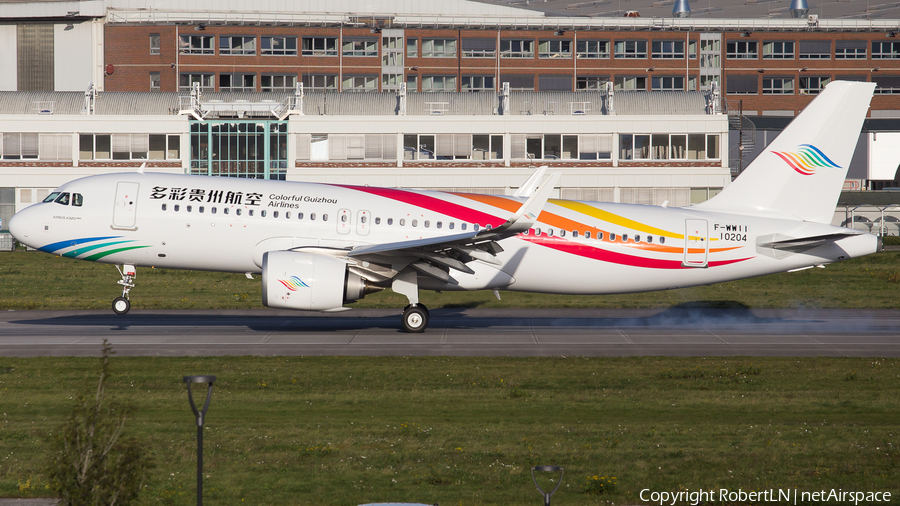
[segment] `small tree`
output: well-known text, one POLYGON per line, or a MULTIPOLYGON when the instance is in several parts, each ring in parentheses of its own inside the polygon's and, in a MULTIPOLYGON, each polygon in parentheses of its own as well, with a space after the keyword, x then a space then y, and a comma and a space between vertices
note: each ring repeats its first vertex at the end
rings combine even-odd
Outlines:
POLYGON ((129 409, 106 398, 106 385, 109 375, 109 357, 111 350, 108 340, 103 341, 99 380, 95 392, 88 388, 80 394, 67 421, 52 438, 52 451, 46 468, 51 489, 60 497, 60 506, 125 506, 135 499, 146 480, 151 466, 139 442, 132 438, 121 438, 129 409))

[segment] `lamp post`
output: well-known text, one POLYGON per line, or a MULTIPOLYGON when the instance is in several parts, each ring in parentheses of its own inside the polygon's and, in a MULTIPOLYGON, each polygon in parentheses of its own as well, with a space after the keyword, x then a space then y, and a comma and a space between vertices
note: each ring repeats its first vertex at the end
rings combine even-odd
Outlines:
POLYGON ((183 381, 187 384, 187 388, 189 400, 192 410, 196 418, 197 426, 197 439, 198 449, 197 453, 198 457, 197 464, 197 506, 202 506, 202 474, 203 452, 203 432, 204 418, 210 403, 213 384, 216 379, 216 376, 205 376, 197 375, 195 376, 184 376, 183 381), (206 400, 202 409, 198 411, 193 399, 192 392, 192 383, 207 383, 208 385, 206 400))
POLYGON ((564 470, 561 466, 536 466, 532 468, 532 474, 533 480, 538 490, 544 498, 544 506, 550 506, 550 501, 552 496, 557 490, 561 484, 564 470), (549 493, 544 491, 538 483, 535 474, 536 470, 538 472, 559 472, 559 479, 555 487, 549 493))

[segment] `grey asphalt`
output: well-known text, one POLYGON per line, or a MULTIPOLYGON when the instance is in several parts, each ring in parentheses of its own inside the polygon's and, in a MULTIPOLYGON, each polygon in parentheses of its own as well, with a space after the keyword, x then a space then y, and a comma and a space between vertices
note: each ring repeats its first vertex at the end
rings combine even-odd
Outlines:
POLYGON ((476 309, 432 309, 429 329, 421 335, 401 332, 399 310, 363 309, 334 314, 289 312, 273 310, 135 310, 121 317, 107 311, 0 311, 0 356, 98 356, 103 338, 107 338, 119 356, 288 355, 344 355, 367 356, 408 355, 489 356, 851 356, 900 357, 900 310, 826 310, 806 309, 776 310, 671 308, 667 309, 476 309))

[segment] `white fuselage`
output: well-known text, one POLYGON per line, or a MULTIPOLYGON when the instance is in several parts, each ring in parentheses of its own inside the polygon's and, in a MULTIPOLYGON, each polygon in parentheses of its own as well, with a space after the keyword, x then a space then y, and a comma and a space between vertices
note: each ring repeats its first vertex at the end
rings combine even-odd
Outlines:
MULTIPOLYGON (((525 199, 511 197, 209 177, 137 173, 118 173, 78 179, 56 190, 73 196, 68 205, 50 201, 29 207, 15 216, 10 227, 17 240, 46 252, 100 262, 166 268, 261 273, 263 252, 280 250, 326 248, 338 255, 355 247, 446 236, 503 224, 525 199), (81 206, 73 205, 76 193, 81 197, 81 206)), ((419 275, 419 288, 441 290, 499 289, 568 294, 602 294, 647 291, 708 284, 824 264, 875 252, 878 238, 841 228, 782 217, 763 217, 704 211, 697 209, 549 200, 531 230, 499 241, 498 265, 478 260, 467 263, 475 274, 449 269, 458 285, 419 275), (772 238, 815 237, 848 233, 846 237, 798 253, 772 250, 760 245, 772 238)))

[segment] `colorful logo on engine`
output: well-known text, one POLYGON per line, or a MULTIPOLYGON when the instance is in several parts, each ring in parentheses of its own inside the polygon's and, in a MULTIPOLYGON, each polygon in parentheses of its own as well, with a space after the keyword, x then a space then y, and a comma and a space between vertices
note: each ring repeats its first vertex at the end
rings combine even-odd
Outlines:
POLYGON ((287 288, 292 291, 295 291, 302 287, 308 288, 309 286, 298 277, 297 276, 293 276, 285 280, 281 279, 277 280, 281 283, 287 288))
POLYGON ((803 175, 812 175, 816 173, 817 168, 841 168, 828 158, 821 150, 810 144, 803 144, 798 147, 798 152, 783 152, 773 151, 773 153, 781 158, 792 168, 797 172, 803 175))

